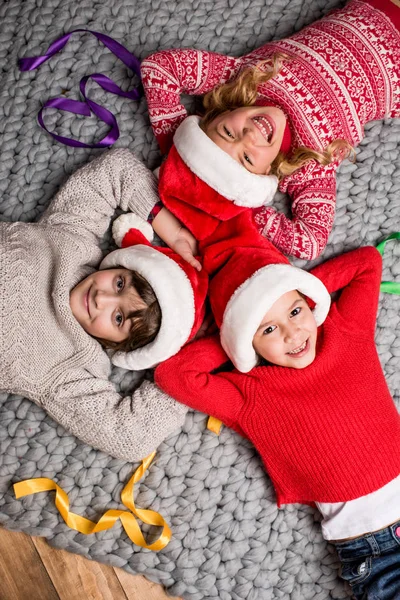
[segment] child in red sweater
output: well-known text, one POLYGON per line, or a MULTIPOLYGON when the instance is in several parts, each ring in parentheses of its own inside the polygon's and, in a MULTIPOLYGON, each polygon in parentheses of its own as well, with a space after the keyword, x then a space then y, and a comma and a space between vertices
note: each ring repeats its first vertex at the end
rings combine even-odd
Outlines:
MULTIPOLYGON (((330 260, 308 273, 324 284, 329 293, 341 290, 339 298, 332 303, 325 320, 318 328, 313 313, 296 282, 292 288, 278 272, 268 281, 268 269, 288 266, 274 264, 255 272, 231 295, 226 274, 225 286, 220 287, 222 269, 211 283, 210 294, 217 320, 223 313, 221 337, 224 350, 217 337, 203 338, 188 345, 175 356, 157 367, 155 374, 156 383, 171 396, 195 409, 211 414, 252 441, 260 453, 276 490, 278 505, 299 502, 316 504, 323 516, 322 527, 324 537, 335 543, 342 565, 342 577, 351 584, 355 598, 377 598, 384 600, 399 598, 400 580, 400 417, 389 392, 375 347, 374 334, 381 276, 381 257, 375 248, 365 247, 330 260), (258 286, 251 288, 262 272, 266 275, 264 290, 258 286), (229 358, 237 369, 222 368, 229 358)), ((232 279, 239 277, 231 261, 228 265, 232 279)))
POLYGON ((287 39, 271 42, 245 56, 237 58, 194 49, 163 50, 152 55, 142 62, 141 71, 153 129, 163 154, 174 144, 160 172, 160 195, 164 206, 180 219, 180 205, 194 203, 198 212, 207 210, 202 198, 213 194, 219 201, 232 204, 236 211, 252 209, 260 232, 286 254, 312 260, 324 250, 334 221, 337 167, 347 153, 363 139, 363 126, 372 120, 400 116, 400 10, 397 0, 352 0, 345 8, 335 11, 287 39), (206 95, 206 113, 202 120, 195 116, 188 117, 180 98, 181 94, 206 95), (279 181, 279 190, 288 193, 291 199, 291 219, 267 205, 271 203, 279 181))

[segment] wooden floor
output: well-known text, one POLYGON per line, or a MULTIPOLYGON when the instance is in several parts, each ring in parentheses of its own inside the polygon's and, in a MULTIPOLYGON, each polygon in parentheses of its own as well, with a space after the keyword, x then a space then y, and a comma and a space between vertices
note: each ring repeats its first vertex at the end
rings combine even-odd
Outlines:
POLYGON ((49 546, 44 538, 30 537, 22 533, 10 532, 0 526, 0 600, 167 600, 181 600, 166 595, 162 587, 150 582, 141 576, 133 576, 118 568, 113 568, 49 546))

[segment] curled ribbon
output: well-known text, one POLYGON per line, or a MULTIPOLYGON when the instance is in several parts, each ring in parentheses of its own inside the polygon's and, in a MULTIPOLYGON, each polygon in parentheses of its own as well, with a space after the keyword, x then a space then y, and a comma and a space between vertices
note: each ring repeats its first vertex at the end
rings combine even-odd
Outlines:
MULTIPOLYGON (((387 293, 400 295, 400 282, 392 281, 381 281, 380 291, 387 293)), ((383 256, 386 243, 392 240, 400 240, 400 232, 393 232, 393 233, 384 238, 376 247, 382 256, 383 256)))
MULTIPOLYGON (((113 80, 100 73, 94 73, 82 78, 80 82, 80 91, 84 99, 84 102, 65 98, 52 98, 46 101, 38 113, 38 121, 41 127, 50 134, 53 138, 62 143, 69 146, 87 148, 98 148, 110 146, 119 138, 119 129, 115 115, 110 111, 87 97, 86 90, 86 83, 90 78, 106 91, 133 100, 139 100, 143 93, 142 88, 135 88, 127 92, 123 91, 113 80), (93 113, 111 128, 109 132, 98 142, 94 144, 87 144, 80 141, 55 134, 46 128, 43 118, 43 112, 48 108, 55 108, 78 115, 89 116, 93 113)), ((79 32, 91 33, 113 53, 131 70, 140 78, 140 61, 121 44, 109 36, 92 30, 82 29, 76 29, 60 37, 51 44, 44 55, 33 57, 26 57, 19 60, 20 71, 30 71, 36 69, 64 47, 67 43, 72 34, 79 32)))
POLYGON ((86 535, 110 529, 119 518, 131 542, 141 547, 155 551, 163 549, 169 542, 171 538, 171 530, 162 516, 153 510, 136 508, 133 497, 134 485, 140 480, 155 456, 155 451, 142 461, 142 463, 134 473, 121 493, 122 504, 132 512, 121 510, 108 510, 96 523, 86 518, 69 511, 69 502, 68 495, 53 480, 46 478, 37 478, 26 480, 13 485, 16 498, 45 491, 56 491, 55 504, 66 524, 71 528, 86 535), (147 544, 140 529, 135 517, 147 524, 164 527, 158 539, 151 544, 147 544))
POLYGON ((207 424, 207 428, 211 431, 217 435, 219 435, 222 426, 222 422, 216 418, 211 416, 208 419, 207 424))

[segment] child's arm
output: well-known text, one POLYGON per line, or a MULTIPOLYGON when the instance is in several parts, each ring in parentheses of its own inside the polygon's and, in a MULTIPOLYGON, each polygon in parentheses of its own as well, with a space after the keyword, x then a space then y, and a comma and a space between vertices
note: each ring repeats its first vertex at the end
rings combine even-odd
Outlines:
POLYGON ((202 267, 201 264, 195 257, 197 253, 197 242, 195 238, 189 230, 183 226, 181 222, 167 209, 164 206, 157 214, 152 223, 153 228, 157 235, 173 250, 196 269, 200 271, 202 267))
POLYGON ((245 376, 225 373, 213 374, 212 372, 229 360, 220 344, 218 334, 188 344, 173 357, 162 363, 155 370, 155 381, 159 387, 177 400, 195 409, 220 419, 228 426, 234 426, 237 422, 239 413, 245 401, 243 387, 244 389, 245 376))
MULTIPOLYGON (((336 185, 335 172, 334 168, 316 165, 311 171, 306 181, 301 183, 293 182, 288 185, 287 191, 291 199, 291 219, 280 213, 272 207, 264 207, 254 210, 254 216, 259 232, 273 243, 280 250, 287 255, 309 260, 315 259, 324 250, 333 225, 335 213, 336 185)), ((300 173, 295 174, 299 178, 300 173)))
POLYGON ((109 380, 90 377, 81 377, 57 387, 53 397, 43 402, 43 406, 50 415, 67 430, 86 443, 111 455, 129 461, 139 461, 155 449, 171 434, 183 425, 187 408, 174 400, 152 383, 146 381, 130 396, 123 397, 115 391, 113 384, 109 380))
POLYGON ((157 181, 151 171, 127 149, 117 149, 105 152, 100 156, 71 175, 56 195, 40 220, 42 224, 50 224, 54 226, 70 227, 75 233, 80 232, 94 235, 97 243, 102 238, 115 214, 116 207, 125 211, 130 210, 146 221, 150 212, 159 199, 157 181))
POLYGON ((382 269, 382 259, 375 247, 367 246, 349 252, 329 260, 313 269, 311 273, 320 279, 331 293, 342 290, 339 298, 335 303, 337 310, 347 322, 351 322, 357 329, 374 332, 379 298, 382 269))
POLYGON ((141 64, 141 75, 147 101, 151 124, 162 153, 165 154, 171 147, 174 132, 187 115, 186 110, 180 99, 181 94, 203 95, 218 85, 229 80, 236 74, 242 63, 241 59, 194 49, 173 49, 156 52, 145 59, 141 64))

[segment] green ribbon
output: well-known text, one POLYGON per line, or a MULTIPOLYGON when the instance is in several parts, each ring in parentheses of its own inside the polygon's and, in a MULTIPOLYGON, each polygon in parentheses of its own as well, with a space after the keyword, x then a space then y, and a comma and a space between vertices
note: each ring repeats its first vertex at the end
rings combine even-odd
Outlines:
MULTIPOLYGON (((380 291, 387 293, 400 295, 400 282, 383 281, 381 282, 380 291)), ((382 240, 376 247, 379 252, 383 256, 386 243, 391 240, 400 239, 400 232, 394 232, 382 240)))

